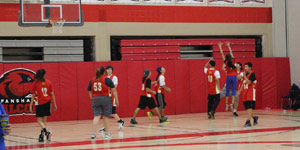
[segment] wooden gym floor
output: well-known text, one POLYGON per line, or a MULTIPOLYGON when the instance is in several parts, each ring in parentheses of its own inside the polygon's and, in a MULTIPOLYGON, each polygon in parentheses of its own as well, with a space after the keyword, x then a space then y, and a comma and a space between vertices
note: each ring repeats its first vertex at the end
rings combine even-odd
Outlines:
POLYGON ((174 115, 168 116, 170 122, 159 124, 158 119, 155 115, 150 122, 147 117, 137 117, 139 124, 135 126, 131 126, 129 122, 131 118, 124 118, 125 122, 125 128, 121 131, 117 130, 118 124, 112 118, 110 121, 112 125, 112 140, 105 140, 100 132, 95 140, 90 140, 91 126, 92 120, 76 121, 48 122, 48 127, 53 133, 52 142, 39 143, 37 139, 40 132, 40 129, 37 123, 12 124, 12 133, 6 137, 6 143, 7 149, 45 149, 49 150, 68 149, 73 150, 78 149, 82 150, 95 149, 103 150, 102 149, 141 150, 175 150, 179 149, 192 150, 204 149, 217 150, 260 150, 264 149, 281 150, 293 150, 300 149, 300 112, 291 112, 293 111, 284 112, 281 110, 257 110, 256 113, 259 117, 259 123, 256 127, 243 128, 247 115, 247 111, 239 111, 239 117, 234 118, 230 112, 216 112, 216 120, 208 120, 205 113, 174 115))

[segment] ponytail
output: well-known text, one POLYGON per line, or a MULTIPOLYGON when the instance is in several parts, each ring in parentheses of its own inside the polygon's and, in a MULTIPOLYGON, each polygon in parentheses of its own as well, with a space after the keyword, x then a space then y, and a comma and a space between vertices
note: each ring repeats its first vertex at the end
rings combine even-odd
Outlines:
POLYGON ((34 77, 36 80, 41 81, 45 81, 44 76, 46 73, 45 69, 39 69, 36 73, 34 77))
POLYGON ((225 58, 224 62, 229 68, 234 69, 236 68, 232 62, 232 58, 230 54, 227 54, 226 56, 226 60, 225 58))
POLYGON ((100 69, 99 67, 96 71, 96 79, 99 79, 101 75, 100 73, 100 69))
POLYGON ((156 81, 158 81, 159 77, 161 74, 161 72, 159 72, 156 78, 156 81))
POLYGON ((105 70, 103 66, 102 66, 100 66, 96 71, 96 79, 99 79, 103 74, 104 76, 105 70))
POLYGON ((147 77, 148 76, 143 76, 142 81, 142 83, 144 83, 147 77))

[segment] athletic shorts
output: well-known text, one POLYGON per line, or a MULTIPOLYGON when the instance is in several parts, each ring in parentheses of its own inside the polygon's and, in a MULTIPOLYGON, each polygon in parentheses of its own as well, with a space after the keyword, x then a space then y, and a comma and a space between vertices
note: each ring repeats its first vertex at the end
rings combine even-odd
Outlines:
MULTIPOLYGON (((227 97, 226 96, 226 87, 225 85, 222 89, 222 91, 220 97, 221 98, 227 97)), ((238 102, 239 102, 239 96, 235 96, 235 101, 238 102)), ((232 96, 232 91, 230 88, 229 96, 232 96)), ((235 95, 239 95, 241 93, 239 91, 235 92, 238 93, 235 95)))
POLYGON ((246 110, 251 109, 255 109, 255 104, 256 106, 255 101, 249 100, 251 101, 244 101, 243 103, 246 110))
POLYGON ((150 109, 152 109, 156 107, 156 105, 154 100, 151 96, 150 98, 145 96, 140 96, 140 100, 138 106, 138 108, 142 109, 142 110, 146 108, 147 107, 150 109))
POLYGON ((111 97, 107 96, 99 96, 97 97, 93 97, 92 100, 92 105, 93 113, 96 118, 96 116, 100 116, 102 115, 107 117, 111 117, 112 113, 112 101, 111 97))
POLYGON ((51 101, 50 101, 46 103, 41 105, 36 105, 36 117, 40 117, 49 116, 51 115, 51 101))
POLYGON ((165 101, 164 94, 158 93, 154 96, 156 97, 157 105, 159 109, 164 109, 166 105, 167 105, 165 101))
POLYGON ((112 114, 116 114, 116 106, 112 106, 112 114))

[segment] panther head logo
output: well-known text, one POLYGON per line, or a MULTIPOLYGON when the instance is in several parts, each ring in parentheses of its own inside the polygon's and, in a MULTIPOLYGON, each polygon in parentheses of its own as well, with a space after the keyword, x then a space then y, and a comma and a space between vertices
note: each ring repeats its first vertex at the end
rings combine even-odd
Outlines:
POLYGON ((0 78, 0 96, 3 98, 23 98, 29 94, 34 81, 34 76, 35 74, 36 73, 31 70, 22 68, 18 68, 5 72, 0 78))

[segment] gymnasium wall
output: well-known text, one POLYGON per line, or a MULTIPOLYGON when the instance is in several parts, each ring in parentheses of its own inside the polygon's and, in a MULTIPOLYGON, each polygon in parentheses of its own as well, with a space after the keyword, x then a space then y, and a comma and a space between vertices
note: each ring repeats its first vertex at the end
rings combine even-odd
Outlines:
POLYGON ((292 82, 298 84, 296 85, 300 86, 300 72, 299 68, 300 62, 299 56, 300 58, 300 50, 299 52, 300 44, 299 39, 300 31, 299 26, 300 28, 300 19, 298 16, 298 15, 300 12, 299 8, 300 6, 300 1, 298 0, 287 0, 287 25, 287 56, 290 58, 291 62, 291 78, 292 82))
POLYGON ((300 13, 299 6, 300 8, 300 1, 298 0, 277 0, 279 1, 274 0, 273 3, 273 33, 274 37, 273 48, 274 48, 273 52, 275 57, 288 57, 290 58, 291 66, 291 77, 292 83, 297 83, 295 84, 300 85, 300 72, 299 68, 300 62, 299 58, 300 54, 299 49, 300 45, 298 35, 299 37, 300 32, 299 28, 300 24, 300 20, 298 16, 296 15, 300 13))
POLYGON ((272 7, 241 7, 201 6, 164 6, 142 5, 108 5, 86 4, 82 6, 85 22, 84 26, 80 27, 64 27, 62 34, 52 34, 51 28, 39 27, 19 27, 17 23, 18 17, 19 4, 1 3, 0 7, 0 35, 2 37, 54 37, 65 36, 63 37, 86 36, 95 37, 95 54, 96 61, 110 61, 110 40, 111 36, 195 36, 262 36, 263 40, 263 57, 273 57, 272 11, 272 7))
MULTIPOLYGON (((0 64, 0 74, 15 68, 26 68, 35 71, 43 67, 47 71, 46 78, 52 81, 57 102, 58 109, 49 119, 50 121, 75 120, 83 120, 92 119, 91 101, 89 98, 87 89, 90 79, 94 76, 96 68, 100 66, 105 66, 109 64, 113 65, 115 72, 119 79, 118 92, 120 102, 120 106, 117 111, 121 117, 131 117, 138 104, 141 86, 141 80, 144 68, 149 68, 152 72, 152 81, 156 76, 156 67, 160 65, 166 68, 166 82, 173 92, 165 94, 167 104, 166 111, 166 115, 207 112, 207 87, 203 69, 204 65, 209 60, 178 60, 176 61, 134 61, 90 62, 64 63, 29 63, 7 64, 0 64)), ((253 69, 256 74, 257 80, 257 109, 263 109, 267 107, 276 108, 280 108, 280 97, 288 93, 290 87, 289 58, 262 58, 260 59, 250 59, 236 60, 244 63, 250 60, 253 64, 253 69)), ((35 117, 31 115, 11 116, 11 122, 31 122, 35 121, 35 117)), ((222 60, 216 60, 217 68, 221 73, 221 87, 225 82, 225 73, 221 70, 222 60)), ((222 100, 217 111, 224 111, 224 100, 222 100)), ((141 111, 138 116, 146 116, 145 112, 141 111)), ((238 110, 244 110, 241 102, 238 110)))

